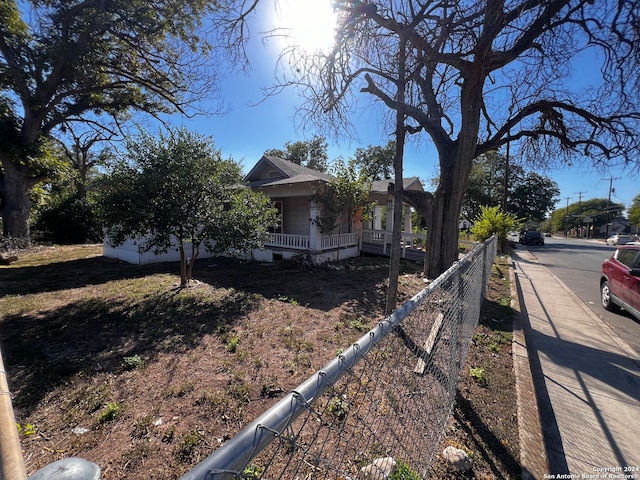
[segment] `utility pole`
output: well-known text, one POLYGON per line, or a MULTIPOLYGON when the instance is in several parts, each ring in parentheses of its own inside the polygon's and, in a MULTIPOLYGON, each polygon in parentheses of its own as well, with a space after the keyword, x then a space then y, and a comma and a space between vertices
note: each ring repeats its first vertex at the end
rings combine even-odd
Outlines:
POLYGON ((611 197, 613 190, 613 180, 617 180, 621 178, 622 177, 610 177, 610 182, 609 187, 607 207, 607 222, 605 232, 605 240, 610 237, 609 236, 609 226, 611 223, 611 214, 610 210, 611 204, 611 197))
MULTIPOLYGON (((504 177, 503 192, 502 207, 503 213, 507 214, 508 202, 508 191, 510 168, 510 143, 511 142, 507 141, 506 146, 505 171, 504 177)), ((510 137, 510 130, 508 130, 507 136, 510 137)))
POLYGON ((576 193, 579 197, 578 205, 578 219, 579 231, 580 233, 579 238, 582 238, 582 224, 581 220, 582 216, 582 211, 581 204, 582 194, 587 192, 574 192, 575 195, 576 193))
POLYGON ((564 237, 567 238, 568 236, 568 225, 569 209, 568 211, 569 205, 569 199, 572 197, 566 197, 566 202, 565 221, 565 227, 564 229, 565 233, 564 237))

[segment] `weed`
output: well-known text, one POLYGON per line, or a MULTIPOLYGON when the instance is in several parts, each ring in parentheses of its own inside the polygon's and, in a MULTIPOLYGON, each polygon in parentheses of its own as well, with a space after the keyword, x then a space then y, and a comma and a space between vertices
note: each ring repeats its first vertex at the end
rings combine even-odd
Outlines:
POLYGON ((336 396, 331 399, 327 405, 327 411, 340 421, 343 421, 346 417, 348 413, 349 407, 348 402, 343 397, 336 396))
POLYGON ((135 438, 142 438, 149 434, 153 429, 155 420, 159 414, 159 409, 157 406, 153 411, 148 413, 135 421, 133 430, 132 435, 135 438))
POLYGON ((143 366, 144 362, 140 356, 136 354, 136 355, 124 357, 121 365, 124 370, 129 371, 134 370, 143 366))
POLYGON ((389 476, 389 480, 419 480, 423 477, 411 468, 409 464, 401 460, 397 460, 397 463, 395 469, 391 475, 389 476))
POLYGON ((350 327, 358 331, 363 331, 368 330, 367 321, 364 317, 360 316, 357 319, 353 320, 349 323, 350 327))
POLYGON ((100 424, 104 424, 112 421, 116 419, 121 412, 122 408, 118 402, 109 402, 99 416, 98 420, 100 424))
POLYGON ((195 401, 196 405, 203 407, 215 414, 222 414, 228 409, 230 401, 228 397, 223 392, 213 392, 209 390, 202 391, 195 401))
POLYGON ((177 426, 173 425, 169 427, 164 431, 161 441, 164 443, 168 443, 166 444, 172 443, 175 435, 176 427, 177 426))
POLYGON ((235 353, 240 343, 240 335, 236 333, 229 333, 222 338, 225 343, 224 349, 231 353, 235 353))
POLYGON ((471 378, 477 383, 481 385, 485 385, 487 384, 487 380, 484 369, 480 367, 470 367, 470 371, 469 373, 471 378))
POLYGON ((505 307, 511 307, 511 303, 512 299, 509 295, 508 297, 502 297, 498 299, 497 298, 497 302, 500 306, 505 307))
POLYGON ((27 423, 24 427, 24 428, 18 423, 16 423, 16 425, 18 432, 26 436, 33 435, 36 433, 36 429, 34 425, 29 423, 27 423))
POLYGON ((284 327, 279 331, 279 335, 285 348, 295 352, 309 351, 313 351, 313 345, 309 342, 304 341, 304 331, 300 328, 290 324, 284 327))
POLYGON ((228 381, 228 386, 225 390, 226 395, 238 401, 243 405, 249 403, 250 397, 251 385, 245 381, 245 379, 240 375, 232 372, 228 381))
POLYGON ((253 463, 250 463, 243 469, 242 474, 243 478, 260 478, 264 470, 262 467, 253 463))
POLYGON ((122 455, 123 458, 126 462, 127 467, 130 468, 137 466, 143 463, 145 458, 149 456, 150 450, 151 452, 149 442, 145 440, 146 441, 140 441, 134 442, 129 450, 125 451, 122 455))
POLYGON ((296 300, 287 296, 281 295, 280 295, 276 298, 280 301, 285 303, 289 303, 294 306, 298 306, 300 304, 296 300))
POLYGON ((493 352, 498 352, 499 350, 499 343, 498 343, 494 341, 489 344, 489 349, 493 352))
POLYGON ((196 388, 192 382, 186 382, 175 388, 168 388, 163 391, 163 394, 167 397, 174 397, 178 398, 183 397, 187 395, 192 392, 196 388))
POLYGON ((195 454, 197 448, 202 440, 201 435, 196 431, 192 431, 186 434, 185 434, 181 441, 176 445, 175 450, 176 457, 182 462, 187 463, 191 461, 195 454))

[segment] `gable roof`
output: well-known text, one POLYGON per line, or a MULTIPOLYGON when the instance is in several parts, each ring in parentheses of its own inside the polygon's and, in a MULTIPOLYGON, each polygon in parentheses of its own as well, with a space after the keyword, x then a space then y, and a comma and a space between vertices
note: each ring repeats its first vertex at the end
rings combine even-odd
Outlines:
POLYGON ((244 180, 248 187, 256 187, 268 185, 277 185, 308 182, 319 181, 330 182, 335 179, 331 175, 299 165, 275 156, 264 155, 245 177, 244 180))
MULTIPOLYGON (((386 194, 389 190, 389 187, 394 184, 394 180, 388 179, 378 180, 372 182, 371 192, 380 193, 386 194)), ((419 177, 411 177, 407 178, 403 178, 403 190, 416 190, 423 191, 422 184, 419 177)))
MULTIPOLYGON (((253 168, 244 178, 245 184, 249 187, 255 187, 270 186, 319 181, 329 183, 335 180, 333 176, 283 159, 279 157, 267 155, 263 155, 253 168)), ((393 180, 386 179, 372 182, 371 192, 386 195, 393 184, 393 180)), ((404 190, 414 190, 423 191, 422 183, 418 177, 403 178, 403 186, 404 190)))

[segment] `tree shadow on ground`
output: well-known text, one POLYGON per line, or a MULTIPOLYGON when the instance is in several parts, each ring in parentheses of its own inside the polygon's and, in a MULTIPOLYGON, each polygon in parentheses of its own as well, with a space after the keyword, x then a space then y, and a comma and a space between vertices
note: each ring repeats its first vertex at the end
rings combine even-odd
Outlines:
POLYGON ((232 290, 213 301, 202 296, 181 294, 178 290, 149 295, 146 299, 132 303, 126 300, 81 299, 50 311, 28 315, 20 314, 6 316, 2 323, 4 341, 2 348, 8 368, 12 369, 12 381, 16 395, 14 405, 28 412, 49 392, 79 373, 90 375, 101 369, 117 371, 125 357, 136 354, 151 358, 162 352, 185 352, 197 345, 203 335, 223 332, 232 327, 239 317, 256 308, 260 301, 260 296, 232 290))

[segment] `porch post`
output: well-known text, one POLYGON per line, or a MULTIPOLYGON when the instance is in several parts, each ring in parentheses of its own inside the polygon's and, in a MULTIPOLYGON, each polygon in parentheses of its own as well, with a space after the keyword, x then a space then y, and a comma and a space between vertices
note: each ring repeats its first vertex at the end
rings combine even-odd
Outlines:
POLYGON ((407 233, 412 233, 412 225, 411 210, 409 207, 405 205, 404 231, 407 233))
POLYGON ((375 205, 374 208, 373 229, 376 230, 382 230, 382 207, 379 205, 375 205))
POLYGON ((385 230, 388 231, 392 231, 393 229, 394 218, 393 213, 393 201, 388 201, 387 204, 387 210, 386 217, 385 230))
POLYGON ((320 230, 317 223, 317 219, 319 216, 320 211, 320 207, 316 204, 315 200, 311 200, 310 205, 310 210, 309 249, 313 252, 317 252, 321 244, 320 237, 320 230))

